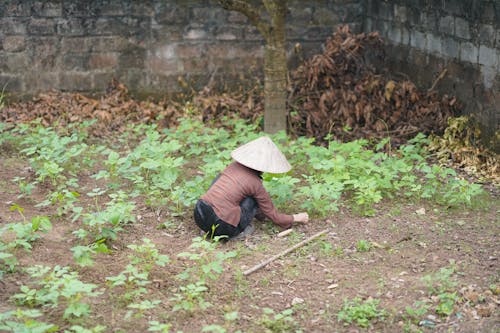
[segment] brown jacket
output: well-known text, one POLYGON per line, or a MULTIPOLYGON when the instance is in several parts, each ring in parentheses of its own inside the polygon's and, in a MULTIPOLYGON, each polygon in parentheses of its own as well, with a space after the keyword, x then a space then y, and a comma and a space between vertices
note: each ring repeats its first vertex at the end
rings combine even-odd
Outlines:
POLYGON ((284 228, 291 228, 294 216, 280 213, 276 209, 268 193, 263 186, 262 180, 258 175, 256 171, 246 167, 234 161, 224 169, 219 178, 201 198, 201 199, 210 204, 219 218, 228 223, 234 226, 238 225, 240 218, 240 202, 246 197, 253 197, 256 201, 262 213, 276 224, 284 228))

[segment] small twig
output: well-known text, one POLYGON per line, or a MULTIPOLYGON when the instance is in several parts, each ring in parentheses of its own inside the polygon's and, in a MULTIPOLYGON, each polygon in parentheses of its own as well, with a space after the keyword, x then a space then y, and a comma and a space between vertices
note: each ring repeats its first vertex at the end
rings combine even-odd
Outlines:
POLYGON ((428 89, 428 92, 431 92, 435 87, 440 80, 443 79, 447 72, 447 69, 445 68, 434 81, 431 87, 431 88, 428 89))
POLYGON ((322 231, 317 233, 312 236, 281 252, 274 256, 269 258, 262 262, 247 270, 243 272, 243 275, 246 276, 254 272, 270 263, 275 260, 285 255, 306 244, 324 234, 328 232, 328 229, 326 229, 322 231))

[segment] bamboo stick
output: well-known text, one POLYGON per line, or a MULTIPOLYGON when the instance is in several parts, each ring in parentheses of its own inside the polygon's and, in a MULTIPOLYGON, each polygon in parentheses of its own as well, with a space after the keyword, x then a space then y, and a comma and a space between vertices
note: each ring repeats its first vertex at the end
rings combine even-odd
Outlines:
POLYGON ((281 252, 269 258, 262 262, 243 272, 243 275, 246 276, 254 272, 270 263, 275 260, 285 255, 306 244, 317 238, 322 235, 328 232, 328 229, 324 229, 326 230, 321 231, 302 241, 289 248, 288 248, 281 252))

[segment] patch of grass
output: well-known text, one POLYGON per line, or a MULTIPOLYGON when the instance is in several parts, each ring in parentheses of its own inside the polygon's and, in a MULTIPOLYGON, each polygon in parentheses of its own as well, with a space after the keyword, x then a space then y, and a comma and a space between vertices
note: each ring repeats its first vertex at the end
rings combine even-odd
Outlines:
POLYGON ((356 245, 356 250, 359 252, 368 252, 372 248, 372 244, 368 241, 361 239, 363 240, 359 240, 356 245))

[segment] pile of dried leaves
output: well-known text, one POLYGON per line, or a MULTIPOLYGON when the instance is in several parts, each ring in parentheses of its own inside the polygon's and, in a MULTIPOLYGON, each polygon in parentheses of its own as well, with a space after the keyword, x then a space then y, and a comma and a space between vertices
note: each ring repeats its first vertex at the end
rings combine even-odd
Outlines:
POLYGON ((485 179, 490 181, 500 187, 500 160, 497 154, 484 148, 480 141, 480 131, 477 125, 472 120, 465 116, 459 117, 450 117, 448 120, 448 125, 442 136, 431 136, 431 142, 428 149, 435 154, 434 155, 440 163, 450 165, 455 168, 465 171, 468 174, 480 179, 485 179))
POLYGON ((419 132, 426 134, 433 133, 442 133, 446 125, 447 118, 455 113, 456 101, 455 97, 439 96, 433 92, 420 92, 411 81, 397 82, 381 75, 377 75, 366 59, 373 54, 382 54, 383 41, 376 32, 353 35, 347 25, 339 28, 326 42, 324 52, 316 55, 306 61, 297 70, 292 73, 291 90, 289 98, 290 114, 290 124, 296 134, 315 137, 320 143, 327 134, 342 141, 364 138, 378 138, 390 136, 393 143, 402 143, 419 132))
POLYGON ((100 99, 89 98, 78 93, 49 92, 40 94, 31 101, 27 102, 14 103, 0 110, 0 122, 12 123, 27 122, 39 119, 44 126, 56 126, 65 127, 70 123, 80 123, 86 121, 97 120, 89 129, 91 135, 98 137, 112 136, 123 131, 130 123, 157 123, 161 126, 174 125, 182 108, 176 107, 171 103, 162 102, 154 103, 150 101, 137 101, 128 96, 128 89, 122 84, 114 80, 110 84, 106 94, 100 99))

